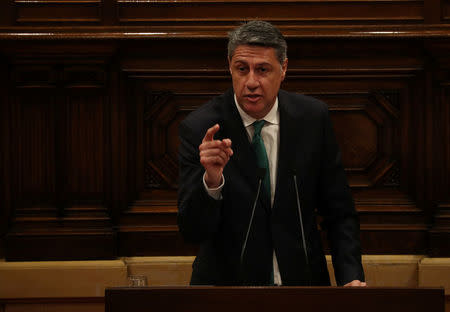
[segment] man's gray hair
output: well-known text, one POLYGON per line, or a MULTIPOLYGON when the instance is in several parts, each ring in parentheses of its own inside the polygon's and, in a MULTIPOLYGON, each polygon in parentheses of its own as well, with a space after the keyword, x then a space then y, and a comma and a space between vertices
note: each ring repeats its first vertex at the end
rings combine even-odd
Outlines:
POLYGON ((236 48, 241 45, 251 45, 267 47, 271 47, 275 49, 278 60, 282 65, 287 57, 287 44, 284 37, 278 28, 268 22, 255 20, 242 25, 228 33, 228 58, 231 60, 236 48))

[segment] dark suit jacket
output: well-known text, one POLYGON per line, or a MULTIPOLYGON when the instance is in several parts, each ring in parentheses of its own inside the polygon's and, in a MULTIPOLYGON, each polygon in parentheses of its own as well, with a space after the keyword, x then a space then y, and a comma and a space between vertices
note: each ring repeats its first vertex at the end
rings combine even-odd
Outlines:
POLYGON ((334 136, 326 105, 316 99, 279 90, 280 133, 278 171, 274 203, 271 209, 269 201, 261 197, 258 202, 242 265, 240 263, 240 255, 257 190, 258 181, 255 157, 239 114, 234 104, 233 91, 229 89, 226 93, 213 99, 190 114, 180 125, 180 181, 178 201, 179 208, 178 221, 180 230, 186 241, 200 243, 200 250, 194 262, 191 284, 202 285, 267 285, 270 279, 272 264, 272 251, 276 252, 283 285, 330 285, 329 277, 319 232, 317 228, 317 213, 323 217, 322 227, 326 229, 330 244, 337 283, 341 285, 355 279, 364 280, 359 239, 359 223, 342 165, 339 149, 334 136), (200 163, 198 149, 207 129, 217 123, 221 126, 215 138, 231 138, 234 153, 224 170, 225 185, 222 191, 223 200, 214 200, 205 191, 202 180, 204 169, 200 163), (309 266, 304 255, 294 183, 294 174, 297 176, 308 256, 309 266))

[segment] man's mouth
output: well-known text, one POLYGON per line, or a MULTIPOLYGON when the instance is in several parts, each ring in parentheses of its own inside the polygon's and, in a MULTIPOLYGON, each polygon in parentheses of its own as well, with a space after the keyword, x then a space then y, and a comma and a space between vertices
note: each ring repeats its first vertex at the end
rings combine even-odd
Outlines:
POLYGON ((245 98, 249 100, 250 102, 254 102, 258 101, 261 97, 261 95, 255 94, 247 94, 249 95, 245 95, 245 98))

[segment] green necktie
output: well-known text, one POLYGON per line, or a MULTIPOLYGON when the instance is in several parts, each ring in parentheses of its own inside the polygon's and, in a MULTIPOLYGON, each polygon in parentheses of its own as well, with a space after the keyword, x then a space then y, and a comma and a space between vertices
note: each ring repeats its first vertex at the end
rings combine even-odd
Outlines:
MULTIPOLYGON (((267 154, 261 134, 262 127, 264 126, 265 122, 264 120, 260 120, 253 123, 254 130, 254 134, 251 143, 256 155, 256 163, 258 168, 262 168, 266 169, 265 175, 263 181, 263 191, 267 194, 270 205, 271 195, 270 179, 269 164, 267 154)), ((274 276, 273 269, 272 267, 269 285, 274 285, 274 276)))
POLYGON ((258 168, 262 168, 266 169, 264 178, 262 182, 263 188, 269 199, 271 198, 270 182, 269 165, 267 154, 261 134, 262 127, 264 126, 265 122, 264 120, 256 121, 252 124, 254 128, 254 134, 252 140, 252 145, 256 155, 256 163, 258 168))

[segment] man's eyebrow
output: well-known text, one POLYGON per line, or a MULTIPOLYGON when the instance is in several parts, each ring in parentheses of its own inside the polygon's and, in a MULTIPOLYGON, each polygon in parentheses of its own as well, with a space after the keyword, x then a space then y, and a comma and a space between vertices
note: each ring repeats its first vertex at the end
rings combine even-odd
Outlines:
POLYGON ((247 65, 248 63, 246 61, 237 59, 238 60, 236 60, 232 62, 236 64, 237 63, 241 63, 247 65))
MULTIPOLYGON (((260 62, 262 63, 258 63, 254 66, 268 66, 272 67, 272 64, 268 62, 260 62)), ((248 65, 248 62, 247 61, 236 59, 238 60, 233 61, 233 64, 237 64, 238 63, 246 65, 248 65)))

